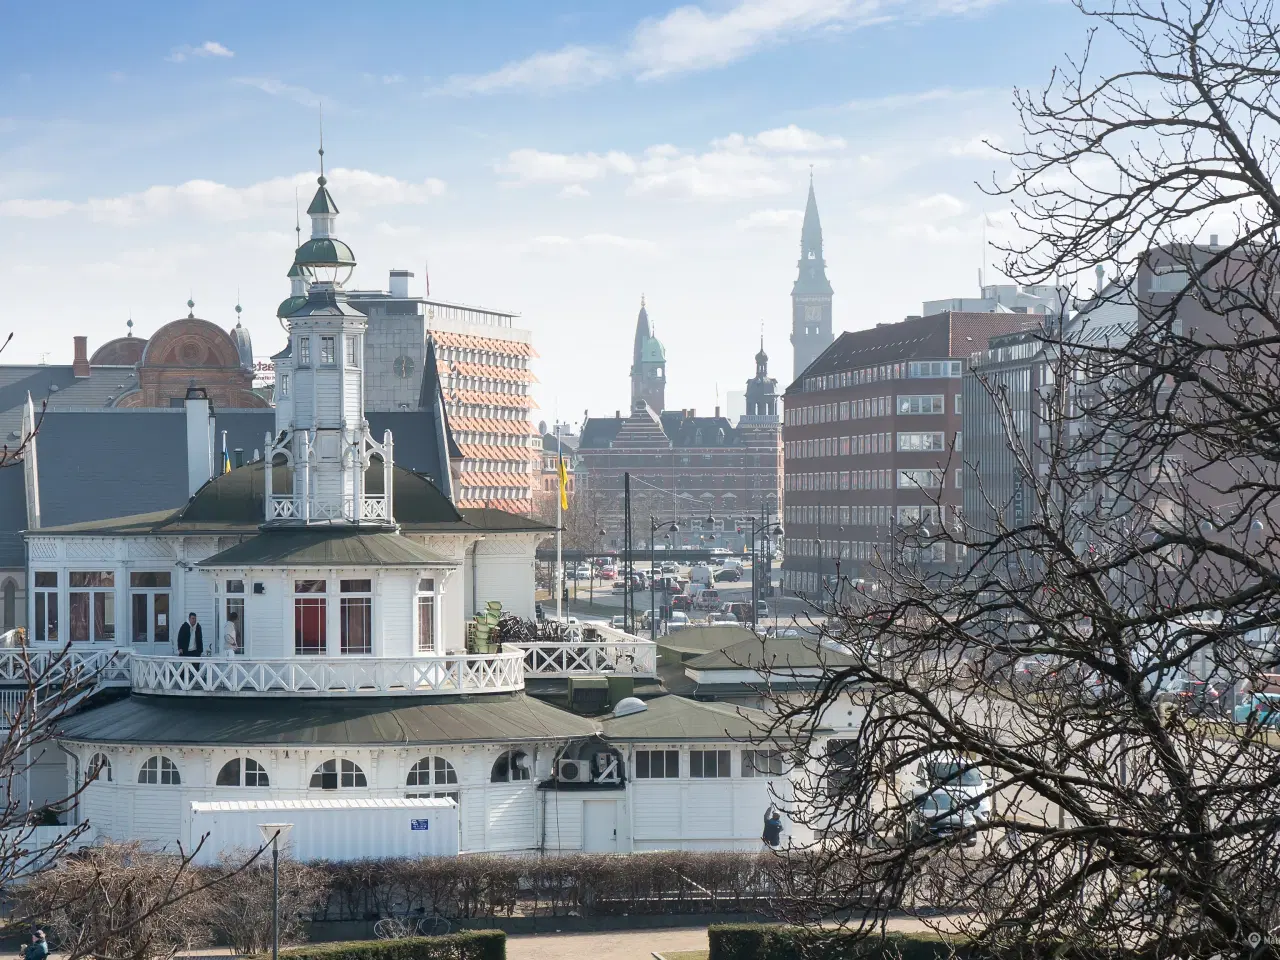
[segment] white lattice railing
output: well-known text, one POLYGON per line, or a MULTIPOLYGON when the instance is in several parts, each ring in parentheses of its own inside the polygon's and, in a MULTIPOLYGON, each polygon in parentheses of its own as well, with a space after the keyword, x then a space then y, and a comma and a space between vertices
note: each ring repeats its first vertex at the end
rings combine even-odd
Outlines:
MULTIPOLYGON (((347 497, 339 501, 319 500, 313 499, 308 506, 308 517, 313 520, 354 520, 356 516, 356 504, 354 498, 347 497)), ((269 507, 269 520, 301 520, 303 516, 303 502, 290 495, 272 495, 269 507)), ((388 522, 387 499, 383 496, 363 496, 359 504, 359 520, 388 522)))
POLYGON ((113 649, 78 651, 0 648, 0 684, 58 684, 70 681, 75 683, 90 682, 112 686, 127 685, 130 679, 128 651, 113 649))
POLYGON ((498 654, 392 659, 366 657, 303 657, 273 660, 169 657, 133 655, 131 661, 133 691, 155 694, 301 694, 347 696, 417 695, 508 692, 524 689, 524 657, 518 652, 498 654))
POLYGON ((521 650, 524 655, 524 673, 526 677, 563 678, 579 676, 595 676, 612 673, 623 675, 650 677, 657 676, 657 646, 651 642, 642 640, 617 642, 607 641, 592 642, 584 640, 567 642, 547 641, 507 643, 503 647, 521 650))

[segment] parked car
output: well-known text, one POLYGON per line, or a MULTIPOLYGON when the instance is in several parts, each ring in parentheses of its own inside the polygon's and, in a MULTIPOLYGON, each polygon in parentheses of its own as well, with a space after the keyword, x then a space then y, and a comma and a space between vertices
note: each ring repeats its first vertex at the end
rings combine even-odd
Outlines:
POLYGON ((762 600, 756 600, 756 614, 758 619, 771 617, 771 615, 769 606, 767 602, 762 600))
POLYGON ((1233 719, 1238 723, 1248 722, 1254 715, 1260 724, 1271 726, 1280 726, 1280 693, 1268 692, 1252 694, 1235 708, 1233 719))
POLYGON ((671 605, 672 611, 688 611, 692 609, 693 603, 693 599, 690 595, 684 594, 672 596, 671 605))
MULTIPOLYGON (((926 838, 942 840, 973 826, 977 820, 972 811, 961 808, 946 790, 936 790, 915 799, 910 809, 907 829, 910 840, 926 838)), ((973 846, 978 842, 975 834, 967 839, 966 845, 973 846)))
POLYGON ((990 818, 990 798, 981 796, 990 789, 990 784, 979 769, 960 755, 943 752, 936 752, 928 755, 918 763, 911 777, 909 789, 912 797, 917 799, 943 790, 953 798, 955 806, 965 806, 979 821, 990 818))
POLYGON ((726 567, 714 573, 714 582, 736 582, 742 579, 742 572, 740 567, 726 567))

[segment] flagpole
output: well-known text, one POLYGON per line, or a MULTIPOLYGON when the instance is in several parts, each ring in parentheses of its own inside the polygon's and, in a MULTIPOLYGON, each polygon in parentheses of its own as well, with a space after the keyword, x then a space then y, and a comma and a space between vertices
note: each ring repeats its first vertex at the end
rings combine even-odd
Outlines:
POLYGON ((557 621, 561 618, 562 594, 562 530, 564 487, 564 482, 561 476, 563 470, 561 441, 558 428, 554 425, 552 430, 556 430, 558 459, 557 460, 557 494, 556 498, 557 508, 556 539, 556 563, 554 579, 557 621))

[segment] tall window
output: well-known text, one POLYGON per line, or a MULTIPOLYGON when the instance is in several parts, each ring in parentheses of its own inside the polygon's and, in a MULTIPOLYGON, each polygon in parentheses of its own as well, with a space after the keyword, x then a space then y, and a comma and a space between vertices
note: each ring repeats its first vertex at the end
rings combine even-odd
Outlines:
POLYGON ((340 788, 367 787, 367 782, 364 772, 354 762, 344 759, 340 760, 330 759, 321 764, 312 774, 309 785, 311 789, 331 790, 340 788))
POLYGON ((720 750, 698 751, 690 751, 690 778, 726 778, 731 776, 730 760, 731 754, 729 750, 720 750))
POLYGON ((59 641, 60 637, 58 626, 58 574, 54 572, 38 571, 33 574, 35 602, 35 639, 39 641, 54 642, 59 641))
POLYGON ((142 765, 138 778, 138 783, 143 784, 180 785, 181 781, 177 765, 167 757, 158 755, 150 758, 142 765))
POLYGON ((333 365, 335 362, 335 338, 331 336, 320 336, 320 363, 323 365, 333 365))
POLYGON ((326 621, 327 613, 326 580, 295 580, 295 655, 323 655, 326 651, 326 621))
POLYGON ((154 572, 130 571, 130 586, 131 636, 134 643, 167 643, 170 638, 170 598, 171 576, 170 572, 154 572))
POLYGON ((310 340, 309 336, 300 336, 298 339, 298 362, 299 366, 308 366, 310 363, 310 340))
MULTIPOLYGON (((225 589, 226 595, 224 607, 225 623, 234 625, 236 636, 237 653, 242 654, 246 651, 246 637, 247 633, 245 615, 245 588, 243 579, 230 579, 225 582, 225 589)), ((224 626, 224 640, 226 637, 226 630, 224 626)))
POLYGON ((345 353, 345 362, 348 367, 359 367, 358 339, 353 335, 348 335, 344 337, 345 353))
POLYGON ((340 580, 340 649, 342 654, 367 655, 372 653, 371 580, 340 580))
POLYGON ((236 758, 223 765, 216 778, 216 786, 225 786, 265 787, 269 786, 269 779, 265 768, 257 761, 251 758, 236 758))
POLYGON ((673 779, 679 777, 679 750, 637 750, 634 755, 634 775, 636 779, 673 779))
POLYGON ((287 372, 280 375, 280 396, 283 398, 288 398, 289 394, 290 376, 287 372))
POLYGON ((99 572, 74 571, 69 574, 70 592, 69 596, 70 640, 74 642, 104 642, 115 639, 114 575, 111 571, 99 572))
POLYGON ((434 627, 435 597, 434 578, 423 578, 419 580, 416 601, 418 628, 417 651, 423 653, 435 652, 435 631, 434 627))

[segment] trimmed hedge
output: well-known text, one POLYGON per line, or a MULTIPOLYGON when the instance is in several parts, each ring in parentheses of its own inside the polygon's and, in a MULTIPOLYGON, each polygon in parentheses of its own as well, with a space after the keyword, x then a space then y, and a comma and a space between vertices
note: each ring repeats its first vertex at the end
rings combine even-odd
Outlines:
POLYGON ((505 960, 506 934, 499 930, 463 932, 434 937, 417 937, 392 940, 354 941, 309 945, 280 951, 280 956, 289 960, 505 960))
MULTIPOLYGON (((939 937, 930 933, 908 934, 889 934, 884 937, 856 938, 851 934, 837 931, 819 932, 784 926, 761 924, 725 924, 708 927, 709 960, 807 960, 863 958, 873 960, 939 960, 952 956, 953 948, 939 937)), ((962 958, 969 954, 961 948, 954 948, 954 956, 962 958)))

